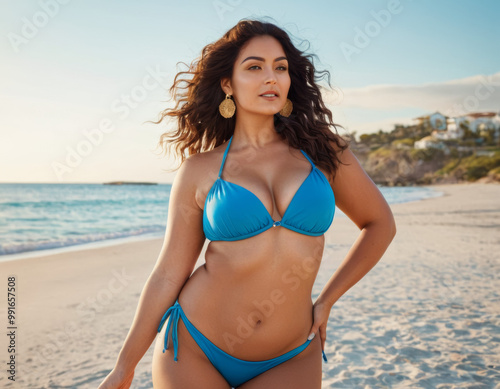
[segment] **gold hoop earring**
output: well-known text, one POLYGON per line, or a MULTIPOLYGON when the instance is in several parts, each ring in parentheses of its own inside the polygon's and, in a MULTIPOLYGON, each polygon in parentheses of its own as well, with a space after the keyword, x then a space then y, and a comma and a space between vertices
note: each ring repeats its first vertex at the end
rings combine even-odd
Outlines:
POLYGON ((219 107, 219 111, 221 115, 225 118, 230 118, 234 115, 236 108, 234 101, 231 99, 229 94, 226 94, 226 96, 224 100, 220 103, 219 107))
POLYGON ((287 100, 284 106, 279 112, 280 115, 285 117, 289 117, 293 109, 293 104, 291 100, 287 98, 287 100))

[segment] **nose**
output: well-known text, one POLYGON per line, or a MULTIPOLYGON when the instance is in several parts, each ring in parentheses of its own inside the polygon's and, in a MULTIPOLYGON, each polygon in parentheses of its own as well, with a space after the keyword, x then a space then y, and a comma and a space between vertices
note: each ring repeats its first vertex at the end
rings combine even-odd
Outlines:
POLYGON ((267 77, 266 82, 266 84, 272 84, 272 85, 276 84, 277 80, 276 82, 276 78, 272 77, 267 77))
POLYGON ((276 82, 277 82, 275 73, 272 68, 270 70, 269 67, 265 74, 266 80, 266 84, 270 83, 272 84, 276 84, 276 82))

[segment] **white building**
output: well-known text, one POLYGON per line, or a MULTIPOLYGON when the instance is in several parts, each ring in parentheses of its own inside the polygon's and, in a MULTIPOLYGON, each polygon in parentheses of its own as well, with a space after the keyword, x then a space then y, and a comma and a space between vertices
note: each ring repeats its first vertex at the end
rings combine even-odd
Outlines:
POLYGON ((474 132, 478 132, 484 130, 494 130, 496 138, 500 136, 500 112, 472 112, 461 116, 450 118, 436 111, 435 113, 418 117, 413 119, 419 124, 429 124, 433 130, 431 134, 434 139, 439 140, 459 139, 463 137, 464 131, 461 124, 467 127, 474 132))
POLYGON ((436 130, 432 131, 432 136, 437 139, 442 140, 458 139, 462 138, 464 134, 464 130, 457 124, 455 118, 447 119, 447 126, 445 131, 436 130))
POLYGON ((464 123, 472 132, 477 132, 483 130, 494 130, 498 133, 500 130, 500 118, 499 113, 491 112, 472 112, 455 118, 457 127, 460 127, 460 123, 464 123))
POLYGON ((446 147, 444 144, 431 135, 429 135, 419 140, 414 142, 414 148, 417 149, 423 149, 432 148, 445 149, 446 147))
POLYGON ((419 124, 428 124, 434 129, 440 131, 446 130, 446 126, 448 117, 437 111, 433 113, 428 115, 424 115, 413 119, 414 120, 419 124))

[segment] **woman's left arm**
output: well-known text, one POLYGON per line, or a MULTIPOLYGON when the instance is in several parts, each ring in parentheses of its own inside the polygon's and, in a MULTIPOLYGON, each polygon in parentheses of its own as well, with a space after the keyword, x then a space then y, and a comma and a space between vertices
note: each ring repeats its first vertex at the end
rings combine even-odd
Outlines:
MULTIPOLYGON (((357 239, 338 268, 328 281, 314 304, 314 321, 311 331, 311 335, 319 330, 324 351, 327 323, 330 311, 335 302, 373 268, 381 258, 396 234, 396 226, 393 214, 388 204, 379 189, 363 169, 352 151, 348 148, 337 155, 346 165, 340 163, 332 186, 335 196, 336 206, 357 225, 361 232, 357 239)), ((336 145, 332 144, 336 149, 336 145)))

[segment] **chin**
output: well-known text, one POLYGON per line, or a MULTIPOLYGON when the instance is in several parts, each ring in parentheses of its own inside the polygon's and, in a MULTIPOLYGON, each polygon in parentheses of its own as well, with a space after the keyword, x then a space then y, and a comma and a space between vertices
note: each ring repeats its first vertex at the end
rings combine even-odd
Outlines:
POLYGON ((273 116, 280 111, 275 112, 274 110, 262 110, 260 111, 250 111, 250 113, 256 115, 269 116, 273 116))

